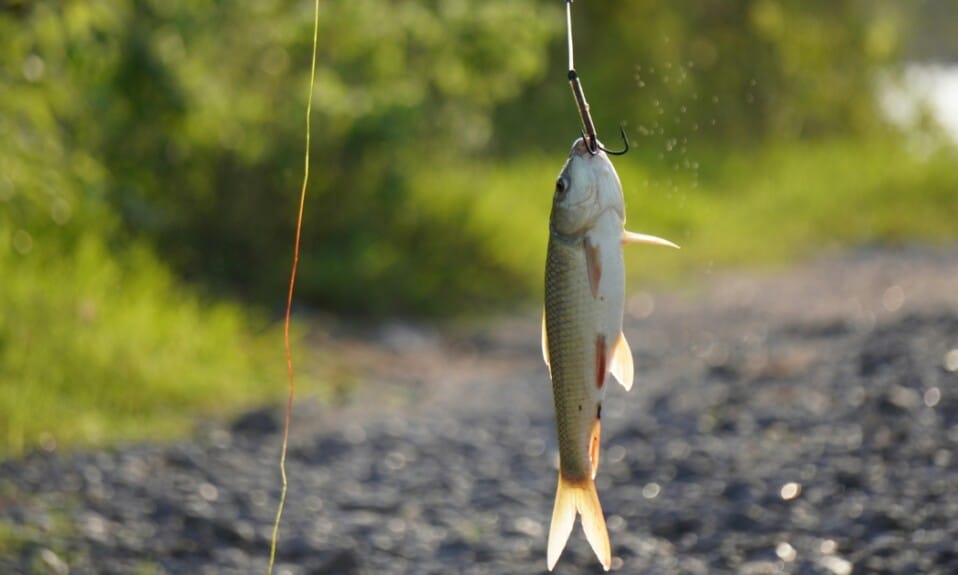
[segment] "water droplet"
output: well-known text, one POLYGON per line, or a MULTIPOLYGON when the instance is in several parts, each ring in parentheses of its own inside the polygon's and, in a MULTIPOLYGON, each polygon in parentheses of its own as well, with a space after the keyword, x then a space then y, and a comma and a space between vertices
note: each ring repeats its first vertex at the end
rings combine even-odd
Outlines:
POLYGON ((928 407, 933 407, 937 406, 941 399, 941 390, 937 387, 932 387, 925 391, 923 398, 924 403, 928 407))

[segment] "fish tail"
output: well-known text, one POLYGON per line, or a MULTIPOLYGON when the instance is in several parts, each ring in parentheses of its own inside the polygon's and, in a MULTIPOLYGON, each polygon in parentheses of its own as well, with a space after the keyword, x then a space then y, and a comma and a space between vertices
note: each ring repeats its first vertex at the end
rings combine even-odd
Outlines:
POLYGON ((583 529, 589 543, 604 569, 608 571, 611 565, 611 549, 605 519, 593 480, 589 478, 579 481, 571 481, 563 478, 560 472, 547 547, 547 564, 549 571, 553 569, 561 554, 571 533, 577 514, 582 516, 583 529))

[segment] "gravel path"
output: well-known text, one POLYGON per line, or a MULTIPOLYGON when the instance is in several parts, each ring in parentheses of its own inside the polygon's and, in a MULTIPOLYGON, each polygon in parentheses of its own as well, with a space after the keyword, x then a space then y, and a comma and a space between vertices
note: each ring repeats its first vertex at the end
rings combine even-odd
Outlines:
MULTIPOLYGON (((630 300, 626 331, 636 356, 636 386, 629 395, 613 384, 603 412, 603 461, 597 482, 613 542, 613 568, 625 574, 958 574, 958 249, 917 248, 897 251, 863 250, 765 276, 705 277, 693 294, 637 294, 630 300)), ((334 408, 301 401, 297 409, 289 464, 290 493, 281 533, 278 574, 545 573, 545 542, 556 479, 556 454, 548 373, 541 363, 537 316, 523 315, 485 329, 438 332, 401 324, 377 327, 364 338, 344 332, 318 342, 322 350, 354 365, 365 382, 348 405, 334 408)), ((265 573, 269 536, 278 493, 279 412, 264 410, 245 415, 228 427, 204 427, 192 441, 171 445, 140 445, 68 456, 39 452, 20 461, 0 463, 0 573, 73 573, 196 574, 265 573)), ((577 527, 555 572, 562 574, 602 572, 577 527)))

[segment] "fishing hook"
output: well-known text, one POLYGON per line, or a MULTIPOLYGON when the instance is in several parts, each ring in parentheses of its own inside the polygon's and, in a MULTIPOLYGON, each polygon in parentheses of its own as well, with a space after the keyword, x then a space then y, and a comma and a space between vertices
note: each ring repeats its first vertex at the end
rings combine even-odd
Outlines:
POLYGON ((617 156, 626 154, 630 148, 630 144, 625 128, 624 124, 620 124, 620 135, 622 139, 624 144, 624 149, 617 151, 612 151, 605 147, 601 144, 597 144, 598 148, 610 155, 615 155, 617 156))
POLYGON ((600 151, 613 155, 624 155, 629 149, 629 142, 624 127, 620 124, 620 132, 625 147, 620 151, 613 151, 609 150, 599 143, 596 130, 591 115, 589 105, 586 100, 579 76, 574 67, 574 57, 572 27, 571 10, 572 0, 565 0, 566 6, 566 13, 567 35, 569 66, 568 77, 582 124, 583 137, 590 154, 595 155, 600 151))
MULTIPOLYGON (((620 135, 624 143, 624 147, 622 150, 614 151, 610 150, 602 144, 597 142, 596 145, 597 149, 602 151, 610 155, 614 155, 618 156, 626 154, 630 148, 630 143, 623 123, 620 126, 620 135)), ((584 131, 580 130, 583 140, 588 141, 587 135, 584 131)), ((590 150, 590 154, 594 155, 598 152, 590 150)))

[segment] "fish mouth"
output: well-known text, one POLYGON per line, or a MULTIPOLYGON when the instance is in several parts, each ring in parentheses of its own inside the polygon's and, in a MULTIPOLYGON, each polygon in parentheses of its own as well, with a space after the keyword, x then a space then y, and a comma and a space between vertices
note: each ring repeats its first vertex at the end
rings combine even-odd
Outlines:
POLYGON ((605 158, 606 154, 602 143, 597 140, 598 148, 594 151, 590 150, 585 138, 581 137, 575 140, 570 151, 570 156, 577 156, 581 158, 586 158, 602 156, 605 158))
POLYGON ((570 156, 577 156, 581 158, 592 156, 592 152, 588 149, 588 145, 586 143, 585 138, 581 137, 574 142, 570 151, 570 156))

